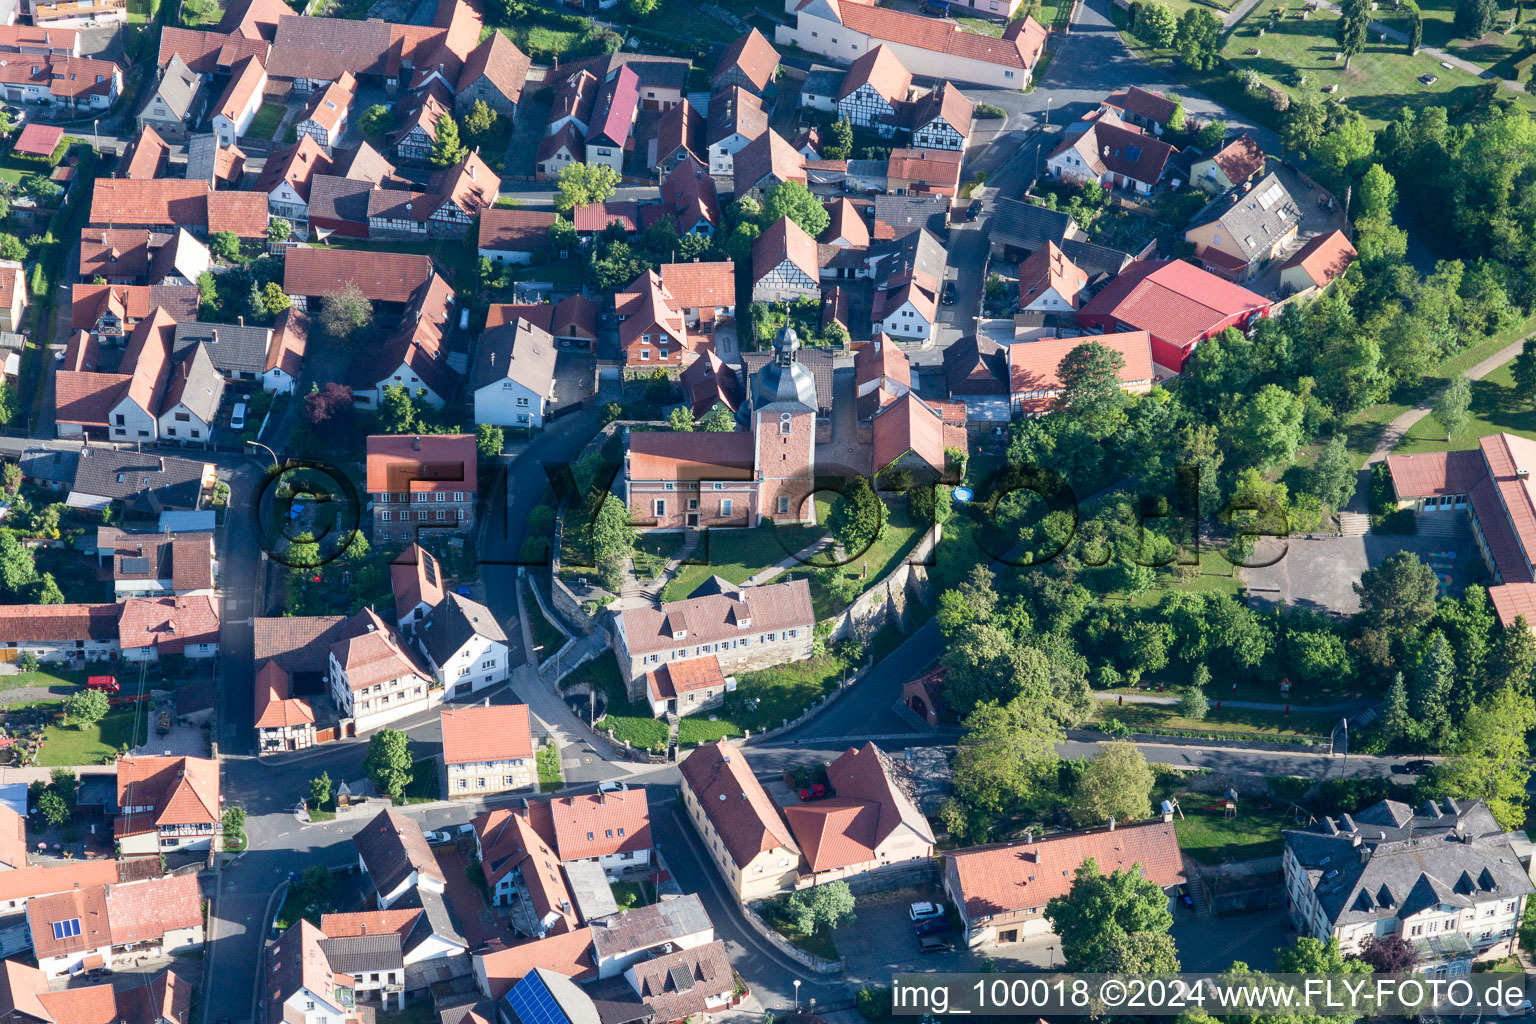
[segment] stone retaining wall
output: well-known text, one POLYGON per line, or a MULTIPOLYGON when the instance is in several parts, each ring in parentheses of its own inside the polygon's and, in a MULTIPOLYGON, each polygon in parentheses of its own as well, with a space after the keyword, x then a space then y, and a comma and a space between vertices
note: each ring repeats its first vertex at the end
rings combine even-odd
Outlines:
POLYGON ((751 905, 742 905, 742 916, 757 933, 771 943, 782 953, 818 974, 836 974, 845 970, 846 964, 842 959, 834 961, 824 959, 794 945, 768 925, 751 905))

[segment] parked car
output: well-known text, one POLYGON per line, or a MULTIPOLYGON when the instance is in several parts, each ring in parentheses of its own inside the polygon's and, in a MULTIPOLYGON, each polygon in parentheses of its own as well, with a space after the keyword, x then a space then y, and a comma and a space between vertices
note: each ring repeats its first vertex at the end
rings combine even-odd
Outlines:
POLYGON ((447 830, 434 830, 423 833, 429 844, 440 844, 453 842, 455 838, 454 833, 447 830))
POLYGON ((802 801, 807 801, 825 798, 828 795, 826 785, 819 783, 814 783, 799 790, 799 796, 802 801))
POLYGON ((917 921, 914 928, 915 935, 922 936, 944 934, 950 929, 947 919, 941 916, 917 921))
POLYGON ((979 199, 973 199, 968 206, 965 212, 965 219, 968 221, 975 221, 979 216, 982 210, 982 201, 979 199))
POLYGON ((243 430, 245 425, 246 405, 244 402, 237 402, 233 408, 231 418, 231 429, 236 430, 243 430))
POLYGON ((627 783, 609 780, 599 783, 599 792, 603 793, 624 792, 627 788, 627 783))
POLYGON ((1523 999, 1520 1004, 1514 1006, 1500 1005, 1498 1009, 1498 1017, 1505 1018, 1526 1017, 1532 1013, 1533 1005, 1530 999, 1523 999))
POLYGON ((923 936, 918 939, 919 951, 924 954, 943 952, 952 952, 955 948, 953 942, 948 939, 930 936, 923 936))
POLYGON ((954 305, 957 300, 957 287, 955 281, 951 280, 945 282, 942 293, 942 303, 945 305, 954 305))
POLYGON ((99 690, 110 695, 119 693, 121 688, 119 683, 115 676, 107 675, 89 676, 85 684, 88 690, 99 690))
POLYGON ((918 901, 910 904, 909 911, 909 917, 914 922, 937 918, 944 918, 944 908, 942 903, 927 901, 918 901))
POLYGON ((1399 764, 1393 765, 1391 771, 1395 774, 1422 775, 1433 767, 1433 762, 1426 759, 1418 759, 1399 764))
POLYGON ((1178 886, 1177 892, 1180 899, 1184 906, 1192 908, 1193 904, 1192 898, 1188 886, 1182 884, 1178 886))

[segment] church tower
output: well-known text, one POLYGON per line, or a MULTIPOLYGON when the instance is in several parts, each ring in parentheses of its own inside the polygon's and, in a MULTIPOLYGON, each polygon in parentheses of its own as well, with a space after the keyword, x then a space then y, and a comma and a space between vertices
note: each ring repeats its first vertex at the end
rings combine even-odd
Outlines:
POLYGON ((799 341, 793 328, 785 325, 774 340, 775 357, 759 373, 751 391, 754 462, 758 494, 755 525, 770 517, 776 523, 815 523, 816 513, 813 491, 815 487, 815 423, 817 396, 813 374, 798 361, 799 341))

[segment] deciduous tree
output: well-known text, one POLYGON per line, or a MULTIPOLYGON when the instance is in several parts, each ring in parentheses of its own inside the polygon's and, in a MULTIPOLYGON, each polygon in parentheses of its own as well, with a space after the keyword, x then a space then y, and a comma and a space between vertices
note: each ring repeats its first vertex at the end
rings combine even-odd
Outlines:
POLYGON ((1520 354, 1511 362, 1511 373, 1515 389, 1515 398, 1528 406, 1536 406, 1536 339, 1525 339, 1520 354))
POLYGON ((789 180, 778 184, 769 189, 764 198, 762 220, 764 226, 770 225, 787 216, 794 221, 813 239, 819 237, 826 229, 830 222, 830 215, 820 200, 798 181, 789 180))
POLYGON ((1146 819, 1151 815, 1150 793, 1154 780, 1153 773, 1139 749, 1129 742, 1121 740, 1105 744, 1086 767, 1077 784, 1070 813, 1075 823, 1085 826, 1102 824, 1111 818, 1124 823, 1146 819))
POLYGON ((344 342, 350 342, 372 323, 374 314, 372 304, 355 282, 348 281, 338 289, 323 296, 319 321, 323 330, 334 339, 344 342))
POLYGON ((99 690, 91 689, 83 689, 70 694, 65 701, 65 711, 69 718, 81 728, 87 728, 102 720, 110 710, 110 701, 106 694, 99 690))
POLYGON ((1501 828, 1514 829, 1524 824, 1528 802, 1527 783, 1531 773, 1526 735, 1536 723, 1536 711, 1530 697, 1517 694, 1513 689, 1503 688, 1473 709, 1458 727, 1456 747, 1451 757, 1431 772, 1428 788, 1438 795, 1483 799, 1501 828))
POLYGON ((1472 394, 1470 382, 1465 374, 1458 374, 1441 392, 1436 399, 1430 414, 1445 431, 1447 440, 1464 427, 1469 418, 1472 394))
POLYGON ((405 733, 394 729, 384 728, 375 733, 369 740, 363 764, 364 769, 379 791, 388 795, 397 803, 403 796, 404 790, 412 782, 414 762, 408 738, 405 733))
POLYGON ((840 495, 833 501, 828 519, 828 528, 849 555, 861 553, 883 533, 886 527, 886 517, 884 505, 875 493, 866 478, 860 476, 851 481, 840 495))
POLYGON ((562 168, 557 183, 556 209, 562 213, 569 213, 577 207, 606 200, 612 196, 619 180, 619 173, 609 165, 592 163, 571 163, 562 168))
POLYGON ((1139 867, 1128 870, 1119 869, 1107 876, 1101 874, 1096 859, 1087 857, 1077 868, 1071 888, 1066 895, 1052 898, 1047 904, 1045 916, 1060 939, 1065 968, 1071 971, 1093 971, 1102 963, 1107 953, 1126 936, 1139 933, 1166 934, 1172 923, 1167 897, 1157 883, 1145 877, 1139 867))

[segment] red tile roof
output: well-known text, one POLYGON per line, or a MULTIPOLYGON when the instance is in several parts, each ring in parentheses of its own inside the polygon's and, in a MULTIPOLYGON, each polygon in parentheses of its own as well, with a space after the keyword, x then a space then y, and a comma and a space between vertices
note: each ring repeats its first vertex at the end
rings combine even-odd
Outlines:
POLYGON ((1250 134, 1245 133, 1215 153, 1211 158, 1220 168, 1229 181, 1235 185, 1247 180, 1262 171, 1266 164, 1266 155, 1255 138, 1250 134))
POLYGON ((942 473, 947 463, 944 449, 953 436, 945 428, 944 417, 939 410, 909 391, 875 413, 873 423, 873 454, 875 470, 880 471, 909 452, 913 453, 929 466, 942 473))
MULTIPOLYGON (((158 825, 212 824, 218 821, 221 813, 218 762, 208 759, 190 757, 137 756, 120 758, 116 765, 117 802, 120 809, 143 807, 149 811, 132 812, 131 817, 147 819, 141 824, 135 823, 139 831, 153 830, 158 825)), ((137 834, 123 831, 120 816, 118 835, 137 834)))
POLYGON ((249 38, 234 34, 166 26, 161 32, 157 63, 162 68, 175 56, 179 56, 190 70, 199 74, 209 75, 228 70, 244 58, 252 56, 265 63, 270 46, 266 40, 249 38))
POLYGON ((963 154, 956 151, 925 149, 897 148, 892 150, 888 160, 887 175, 890 179, 912 183, 905 186, 909 193, 925 192, 953 198, 958 192, 963 154))
POLYGON ((1032 69, 1045 45, 1046 31, 1030 16, 1011 23, 1001 39, 965 31, 955 23, 890 9, 844 2, 839 7, 842 24, 875 40, 893 42, 931 51, 1008 67, 1032 69))
POLYGON ((1124 270, 1080 310, 1080 318, 1094 316, 1109 317, 1175 345, 1188 346, 1226 320, 1268 308, 1269 301, 1235 284, 1226 281, 1183 261, 1138 260, 1124 270))
POLYGON ((1074 149, 1084 163, 1096 176, 1110 173, 1126 177, 1149 186, 1155 185, 1160 180, 1169 160, 1177 151, 1171 146, 1133 127, 1111 122, 1110 117, 1091 123, 1086 130, 1067 138, 1050 153, 1050 158, 1074 149))
POLYGON ((1324 287, 1340 274, 1344 272, 1357 256, 1356 250, 1342 231, 1337 229, 1328 233, 1315 236, 1282 266, 1282 272, 1299 266, 1316 287, 1324 287))
POLYGON ((600 92, 593 122, 589 125, 588 144, 599 144, 605 140, 622 149, 630 135, 639 104, 639 79, 633 68, 625 65, 619 68, 615 76, 600 92))
POLYGON ((1186 881, 1185 867, 1173 825, 1159 821, 1050 836, 1039 840, 957 850, 945 855, 953 861, 965 915, 969 920, 1044 906, 1051 899, 1069 892, 1077 867, 1091 857, 1102 873, 1138 868, 1141 874, 1164 888, 1186 881))
POLYGON ((235 68, 226 89, 213 106, 211 117, 224 116, 238 127, 238 121, 252 99, 258 96, 266 82, 266 74, 261 62, 254 55, 243 59, 235 68))
POLYGON ((661 282, 680 308, 721 307, 734 307, 736 301, 735 264, 728 260, 715 262, 665 263, 660 265, 659 270, 661 282))
POLYGON ((631 434, 629 450, 631 477, 636 480, 751 480, 754 446, 751 433, 669 432, 660 431, 631 434))
POLYGON ((331 162, 324 150, 311 134, 299 135, 298 141, 290 146, 278 150, 270 155, 255 186, 255 192, 269 195, 285 182, 307 203, 312 178, 317 174, 325 174, 330 170, 331 162))
POLYGON ((121 646, 125 650, 154 647, 162 654, 182 654, 188 645, 217 645, 219 641, 219 608, 214 598, 205 594, 181 597, 131 598, 125 601, 119 629, 121 646))
POLYGON ((548 245, 549 229, 559 218, 555 212, 494 208, 484 211, 480 220, 478 247, 484 249, 524 252, 534 252, 548 245))
POLYGON ((741 749, 721 740, 695 749, 679 766, 683 781, 693 793, 738 868, 746 866, 760 853, 782 848, 792 853, 799 852, 789 828, 771 799, 753 774, 741 749))
POLYGON ((646 674, 646 690, 653 701, 674 699, 683 693, 714 688, 723 692, 726 680, 716 655, 710 654, 698 658, 669 662, 646 674))
POLYGON ((0 901, 8 902, 115 883, 118 879, 118 861, 111 859, 76 860, 60 864, 26 866, 0 872, 0 901))
POLYGON ((355 693, 371 686, 415 675, 420 680, 428 680, 428 674, 417 662, 397 631, 370 608, 366 606, 344 624, 337 640, 331 644, 330 653, 342 673, 346 685, 355 693))
POLYGON ((483 856, 482 869, 489 885, 494 887, 503 878, 515 871, 519 872, 528 891, 537 918, 543 920, 552 912, 558 919, 550 931, 574 930, 578 921, 560 867, 559 858, 526 817, 507 809, 495 809, 478 816, 473 820, 483 856))
MULTIPOLYGON (((815 620, 808 583, 802 579, 787 582, 745 587, 731 593, 713 594, 664 603, 658 608, 646 606, 626 609, 620 613, 617 622, 629 654, 639 655, 686 646, 702 645, 736 637, 748 630, 752 634, 798 628, 809 629, 815 620), (676 632, 686 632, 686 644, 673 637, 676 632)), ((739 436, 751 436, 739 431, 739 436)))
POLYGON ((767 187, 787 181, 796 181, 803 185, 808 183, 805 157, 777 132, 769 128, 742 148, 733 158, 732 171, 736 196, 746 195, 750 190, 759 186, 767 187), (765 184, 770 177, 775 180, 765 184))
POLYGON ((585 979, 595 975, 596 970, 591 951, 591 928, 583 927, 500 949, 489 948, 475 952, 474 957, 484 975, 491 1000, 499 1002, 509 989, 525 975, 538 968, 543 968, 573 979, 585 979))
POLYGON ((1075 309, 1080 295, 1088 284, 1088 275, 1074 264, 1053 242, 1048 240, 1045 246, 1037 250, 1018 265, 1018 289, 1020 306, 1027 306, 1038 299, 1048 290, 1053 289, 1075 309))
POLYGON ((779 53, 755 27, 730 43, 714 71, 711 80, 715 81, 732 68, 739 69, 756 90, 762 92, 772 80, 780 59, 779 53))
POLYGON ((402 253, 309 247, 301 245, 287 249, 284 255, 284 291, 290 294, 317 297, 337 291, 348 283, 354 284, 372 301, 405 304, 434 275, 433 262, 430 256, 402 253))
MULTIPOLYGON (((71 291, 72 330, 92 330, 105 309, 110 308, 127 322, 128 327, 148 317, 158 308, 163 308, 177 323, 196 320, 198 305, 198 291, 196 285, 157 285, 147 286, 74 284, 71 291)), ((81 231, 82 264, 90 247, 98 246, 103 235, 108 237, 107 248, 109 252, 115 243, 110 240, 120 235, 130 237, 143 231, 104 232, 100 229, 88 228, 81 231)), ((81 267, 83 277, 87 268, 81 267)))
POLYGON ((367 458, 366 487, 370 493, 414 493, 444 491, 475 492, 478 488, 477 472, 478 456, 474 434, 438 434, 434 435, 369 435, 366 442, 367 458))
POLYGON ((47 976, 40 970, 14 959, 0 960, 0 1018, 8 1019, 16 1013, 46 1021, 51 1015, 43 1007, 39 997, 48 992, 49 986, 47 976))
POLYGON ((159 941, 167 931, 202 927, 203 920, 201 895, 196 875, 175 875, 140 881, 76 889, 36 898, 28 903, 28 918, 36 954, 43 958, 129 943, 159 941), (77 918, 81 924, 78 934, 55 939, 52 923, 77 918))
POLYGON ((255 716, 254 729, 268 729, 299 726, 315 723, 315 717, 307 700, 291 697, 291 676, 276 660, 270 660, 255 673, 255 716))
POLYGON ((397 619, 403 619, 419 604, 424 603, 435 608, 444 598, 443 578, 438 560, 418 544, 412 543, 391 561, 392 591, 395 599, 397 619))
POLYGON ((853 248, 866 248, 870 243, 869 231, 863 217, 850 200, 845 197, 841 197, 826 205, 830 215, 829 226, 821 237, 828 244, 832 244, 834 240, 841 239, 853 248))
POLYGON ((814 281, 820 280, 816 243, 798 224, 786 216, 770 225, 753 243, 752 258, 754 281, 760 281, 769 275, 787 259, 814 281))
POLYGON ((559 797, 530 806, 530 820, 539 833, 557 851, 562 863, 626 852, 649 850, 652 844, 647 796, 644 787, 635 787, 618 792, 559 797))
POLYGON ((51 1024, 118 1024, 120 1019, 115 991, 111 983, 40 993, 37 998, 51 1024))
MULTIPOLYGON (((348 114, 355 98, 356 80, 350 72, 344 72, 340 77, 318 92, 310 102, 299 124, 312 123, 329 133, 334 133, 348 114)), ((332 143, 338 140, 332 138, 332 143)))
POLYGON ((810 803, 785 806, 784 813, 812 873, 867 863, 875 859, 877 807, 866 801, 838 796, 810 803))
POLYGON ((490 34, 466 59, 459 78, 458 91, 462 93, 468 86, 484 77, 504 96, 515 105, 520 101, 531 65, 530 57, 521 51, 504 33, 498 31, 490 34))
POLYGON ((1058 371, 1060 364, 1069 352, 1083 344, 1096 343, 1120 354, 1125 363, 1119 373, 1122 386, 1151 381, 1154 375, 1150 336, 1145 330, 1120 333, 1068 338, 1046 339, 1014 344, 1009 347, 1010 392, 1016 397, 1022 396, 1022 410, 1028 414, 1044 413, 1054 406, 1056 393, 1062 388, 1058 371), (1029 396, 1033 392, 1049 392, 1043 395, 1029 396))
POLYGON ((601 232, 611 224, 619 224, 628 232, 637 231, 638 219, 637 204, 633 201, 608 201, 581 205, 575 208, 572 213, 574 229, 579 232, 601 232))
POLYGON ((442 710, 441 715, 443 757, 446 764, 462 764, 532 758, 533 754, 528 707, 523 704, 505 704, 442 710))
POLYGON ((62 138, 64 131, 62 127, 32 122, 24 128, 13 145, 13 152, 42 157, 50 157, 62 138))
POLYGON ((1125 112, 1135 114, 1158 124, 1166 125, 1172 117, 1176 108, 1176 103, 1159 92, 1132 86, 1125 90, 1108 96, 1104 101, 1105 105, 1125 112))
POLYGON ((1480 450, 1460 450, 1444 452, 1388 455, 1386 462, 1397 497, 1401 500, 1448 495, 1466 495, 1486 476, 1486 465, 1480 450))
POLYGON ((912 76, 892 50, 883 44, 878 45, 862 54, 852 63, 842 79, 837 97, 839 101, 849 96, 866 84, 870 85, 878 96, 890 103, 894 104, 905 100, 912 83, 912 76))
POLYGON ((1488 469, 1488 476, 1471 494, 1475 514, 1503 583, 1526 584, 1533 582, 1531 563, 1536 552, 1536 494, 1530 473, 1536 472, 1536 441, 1506 433, 1483 436, 1478 442, 1488 469), (1499 520, 1497 529, 1490 529, 1490 520, 1499 520))
POLYGON ((911 387, 910 361, 904 351, 883 333, 878 333, 871 342, 860 347, 855 353, 855 383, 859 386, 884 378, 896 383, 911 387))
POLYGON ((322 914, 319 929, 329 938, 337 938, 370 935, 403 933, 409 930, 424 911, 418 907, 330 914, 322 914))
POLYGON ((24 816, 8 806, 2 806, 0 810, 0 868, 11 870, 27 866, 26 822, 24 816))
POLYGON ((211 192, 205 197, 206 225, 209 233, 230 232, 244 240, 265 240, 267 236, 268 216, 267 195, 258 192, 221 190, 217 192, 211 192))

